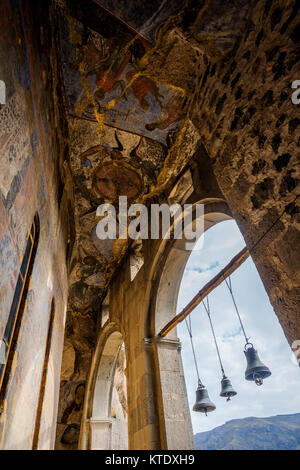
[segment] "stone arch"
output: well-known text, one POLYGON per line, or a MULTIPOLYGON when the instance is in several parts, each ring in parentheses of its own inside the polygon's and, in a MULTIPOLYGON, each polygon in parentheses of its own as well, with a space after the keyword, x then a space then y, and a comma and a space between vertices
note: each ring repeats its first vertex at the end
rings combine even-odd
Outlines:
MULTIPOLYGON (((87 385, 87 390, 84 407, 79 446, 80 449, 91 450, 108 450, 112 448, 116 450, 128 448, 127 416, 126 422, 122 423, 123 439, 118 431, 118 423, 115 412, 112 415, 112 406, 115 390, 114 391, 116 373, 121 349, 126 357, 123 336, 115 323, 108 323, 102 330, 99 336, 95 352, 87 385)), ((125 389, 125 397, 128 396, 125 389)))
MULTIPOLYGON (((178 294, 184 270, 190 255, 191 251, 185 249, 185 243, 188 241, 184 238, 181 240, 175 240, 168 251, 167 256, 164 262, 164 266, 160 278, 156 298, 154 334, 156 336, 164 325, 173 318, 176 310, 178 294)), ((204 231, 221 222, 232 218, 227 204, 223 202, 213 202, 204 205, 204 231)), ((170 339, 176 338, 176 329, 174 329, 166 336, 170 339)))
MULTIPOLYGON (((179 290, 185 267, 191 253, 185 249, 185 238, 181 240, 169 241, 168 249, 163 248, 166 255, 160 264, 159 273, 156 283, 155 292, 153 292, 153 307, 150 314, 152 318, 148 318, 148 335, 154 339, 154 353, 157 366, 157 376, 160 390, 158 402, 161 440, 167 449, 191 449, 194 445, 190 412, 188 402, 181 356, 181 346, 175 327, 164 339, 158 336, 159 330, 175 316, 179 290)), ((204 205, 204 232, 217 223, 233 218, 226 203, 220 201, 208 202, 204 205)))

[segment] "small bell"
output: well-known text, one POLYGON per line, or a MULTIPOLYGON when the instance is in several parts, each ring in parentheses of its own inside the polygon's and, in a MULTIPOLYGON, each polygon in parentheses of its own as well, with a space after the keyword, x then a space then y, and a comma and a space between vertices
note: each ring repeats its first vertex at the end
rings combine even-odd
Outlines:
POLYGON ((231 397, 232 397, 238 394, 237 393, 233 388, 230 380, 224 375, 221 381, 221 391, 220 396, 223 397, 227 397, 227 401, 230 401, 231 397))
POLYGON ((261 362, 257 352, 251 343, 246 343, 244 352, 247 360, 247 368, 245 372, 245 379, 251 381, 255 381, 256 385, 263 385, 263 380, 271 375, 271 370, 261 362), (248 348, 247 350, 247 346, 251 346, 248 348))
POLYGON ((199 381, 198 387, 196 391, 196 401, 193 407, 193 411, 205 413, 207 416, 207 412, 215 411, 216 407, 214 404, 210 399, 207 391, 204 385, 200 382, 199 381))

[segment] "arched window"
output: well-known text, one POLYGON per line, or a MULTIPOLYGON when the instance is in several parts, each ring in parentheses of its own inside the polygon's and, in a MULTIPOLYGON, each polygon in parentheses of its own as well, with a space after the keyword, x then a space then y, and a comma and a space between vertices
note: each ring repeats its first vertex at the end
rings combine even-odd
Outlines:
MULTIPOLYGON (((81 430, 80 449, 101 450, 106 450, 110 449, 119 450, 128 450, 128 415, 127 392, 126 365, 126 353, 122 335, 119 331, 115 330, 115 325, 109 322, 103 329, 99 337, 88 385, 87 390, 86 408, 84 412, 85 417, 84 424, 81 430)), ((69 427, 64 431, 62 438, 62 443, 68 431, 69 427)))
MULTIPOLYGON (((231 296, 225 282, 221 284, 209 294, 209 302, 212 320, 226 376, 228 376, 237 395, 228 404, 225 398, 220 396, 222 374, 209 321, 204 306, 200 303, 191 314, 193 339, 199 374, 208 391, 210 398, 216 406, 216 410, 207 415, 192 411, 198 382, 189 335, 184 321, 177 326, 177 333, 181 341, 183 366, 195 437, 196 449, 249 449, 254 448, 275 449, 287 445, 287 438, 283 444, 279 435, 277 441, 275 434, 269 440, 260 439, 259 443, 250 439, 246 442, 241 435, 239 440, 235 441, 236 434, 231 427, 220 428, 226 422, 252 417, 268 418, 279 414, 283 417, 282 426, 288 415, 298 415, 300 404, 299 390, 300 384, 299 367, 293 356, 281 326, 276 317, 253 260, 250 256, 231 276, 234 295, 246 331, 257 350, 262 361, 272 372, 271 377, 267 378, 262 387, 257 387, 253 382, 245 380, 245 372, 247 363, 244 353, 245 338, 234 308, 231 296), (218 439, 210 438, 218 426, 218 439), (210 435, 206 433, 212 431, 210 435)), ((244 246, 245 242, 235 221, 227 220, 210 228, 203 236, 203 247, 196 245, 185 267, 179 291, 177 313, 196 295, 199 290, 218 274, 221 270, 244 246)), ((248 438, 251 433, 249 420, 247 426, 248 438)), ((255 426, 263 428, 264 424, 255 421, 255 426)), ((239 429, 244 425, 240 422, 239 429)))
POLYGON ((20 326, 27 294, 30 277, 32 270, 38 243, 39 235, 39 226, 40 226, 38 213, 36 213, 34 217, 34 221, 28 234, 27 243, 20 270, 10 311, 8 319, 0 345, 0 403, 1 407, 4 398, 9 377, 10 371, 18 336, 20 326))

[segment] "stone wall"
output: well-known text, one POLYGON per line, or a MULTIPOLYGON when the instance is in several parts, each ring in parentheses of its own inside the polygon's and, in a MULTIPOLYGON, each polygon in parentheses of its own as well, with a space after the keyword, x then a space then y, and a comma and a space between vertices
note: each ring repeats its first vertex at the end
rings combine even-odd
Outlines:
MULTIPOLYGON (((101 372, 101 360, 106 341, 112 331, 117 330, 124 340, 126 356, 126 374, 128 405, 128 439, 129 449, 193 449, 193 438, 190 415, 180 354, 180 345, 175 328, 167 337, 159 340, 156 336, 159 330, 175 315, 178 291, 185 265, 190 253, 184 247, 182 240, 143 240, 141 251, 144 262, 134 278, 130 278, 131 252, 127 255, 110 285, 108 297, 105 301, 99 321, 99 326, 97 347, 91 362, 91 368, 87 382, 85 399, 81 423, 81 435, 79 449, 91 448, 90 421, 97 418, 106 423, 111 420, 110 409, 106 410, 104 405, 102 411, 107 414, 94 415, 94 402, 107 402, 107 395, 96 385, 96 378, 101 372)), ((231 217, 225 202, 206 203, 204 225, 205 229, 227 218, 231 217)), ((187 192, 185 184, 179 184, 177 193, 173 192, 173 198, 177 198, 180 203, 187 192)), ((197 196, 191 183, 191 192, 186 202, 195 202, 197 196)), ((102 374, 107 377, 106 371, 102 369, 102 374)), ((219 189, 215 188, 215 197, 219 189)), ((181 180, 187 179, 185 174, 181 180)), ((213 187, 210 194, 213 196, 213 187)))
POLYGON ((292 103, 292 82, 300 78, 299 55, 300 26, 299 21, 299 2, 262 0, 254 3, 253 9, 245 27, 232 51, 224 59, 216 61, 211 57, 205 56, 199 60, 200 76, 195 91, 192 119, 210 156, 218 183, 241 230, 287 338, 290 343, 300 338, 299 304, 300 300, 300 258, 299 254, 300 234, 299 202, 300 190, 299 106, 292 103))
POLYGON ((48 449, 54 446, 59 388, 59 382, 67 296, 66 245, 69 230, 65 199, 60 174, 60 168, 64 153, 64 129, 56 88, 58 77, 55 48, 55 23, 50 24, 53 14, 48 1, 38 2, 1 0, 0 5, 1 28, 0 39, 0 79, 6 83, 6 104, 0 108, 0 340, 3 335, 9 314, 29 231, 36 211, 40 220, 40 235, 10 374, 0 415, 0 449, 31 449, 36 419, 52 299, 54 300, 55 312, 47 374, 41 413, 38 448, 48 449))

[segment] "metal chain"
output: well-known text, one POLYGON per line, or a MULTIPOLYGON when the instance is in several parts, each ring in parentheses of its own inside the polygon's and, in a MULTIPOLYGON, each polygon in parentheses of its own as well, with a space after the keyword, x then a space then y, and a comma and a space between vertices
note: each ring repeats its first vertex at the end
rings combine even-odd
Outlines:
POLYGON ((189 325, 186 317, 185 320, 186 325, 190 338, 192 349, 194 360, 197 376, 199 385, 203 385, 199 375, 199 372, 196 358, 193 341, 192 330, 191 320, 191 316, 189 316, 189 325))
POLYGON ((231 295, 236 312, 242 329, 244 336, 245 336, 246 344, 248 344, 250 337, 248 338, 245 331, 240 314, 235 300, 232 288, 231 279, 230 275, 229 277, 229 281, 224 277, 225 282, 228 288, 231 295))
POLYGON ((215 333, 212 322, 211 317, 210 311, 209 300, 207 296, 207 306, 206 306, 203 300, 202 303, 205 309, 208 316, 212 332, 216 348, 220 364, 222 375, 223 373, 223 377, 225 377, 225 374, 218 346, 215 333))

